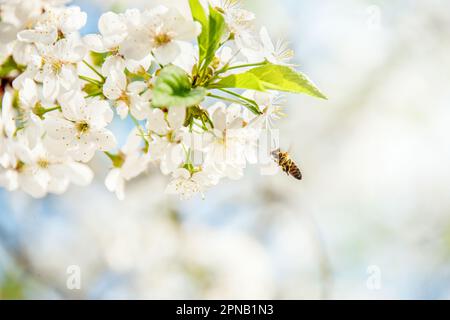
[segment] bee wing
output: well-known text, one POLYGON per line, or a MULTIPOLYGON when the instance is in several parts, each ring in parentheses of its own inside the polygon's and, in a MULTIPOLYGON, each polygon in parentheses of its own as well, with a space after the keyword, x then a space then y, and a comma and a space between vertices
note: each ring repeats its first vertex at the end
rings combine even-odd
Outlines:
POLYGON ((280 152, 280 148, 278 148, 274 150, 271 152, 271 154, 275 159, 279 159, 280 152))

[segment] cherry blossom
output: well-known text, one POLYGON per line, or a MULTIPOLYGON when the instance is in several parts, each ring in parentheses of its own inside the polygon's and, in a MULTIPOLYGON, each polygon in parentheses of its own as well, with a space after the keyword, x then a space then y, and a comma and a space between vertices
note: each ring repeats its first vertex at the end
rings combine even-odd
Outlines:
POLYGON ((70 183, 74 183, 81 186, 86 186, 92 181, 93 175, 92 171, 85 165, 76 162, 70 159, 58 158, 48 153, 43 144, 39 144, 32 149, 27 148, 24 143, 17 144, 17 149, 18 161, 15 168, 17 180, 17 184, 22 190, 36 198, 44 197, 48 193, 60 194, 66 191, 70 183))
POLYGON ((122 52, 126 58, 141 60, 151 51, 158 62, 164 65, 172 62, 180 55, 181 51, 179 41, 188 41, 192 40, 199 34, 201 29, 198 23, 188 20, 175 9, 160 6, 152 10, 144 11, 140 18, 141 24, 133 29, 129 30, 129 35, 122 45, 122 52))
POLYGON ((293 50, 291 50, 286 42, 280 40, 275 45, 269 35, 268 31, 264 26, 260 31, 259 35, 260 39, 259 40, 253 39, 247 39, 251 44, 247 46, 244 45, 241 49, 243 54, 247 57, 249 61, 256 62, 260 62, 266 60, 274 64, 283 65, 289 65, 292 58, 293 58, 294 54, 293 50))
POLYGON ((112 121, 113 113, 108 103, 109 102, 93 99, 86 101, 76 93, 73 98, 70 94, 65 102, 61 104, 62 110, 57 116, 48 117, 45 121, 45 126, 49 137, 55 140, 61 147, 66 149, 67 154, 77 161, 87 162, 91 160, 97 150, 104 151, 111 151, 116 145, 116 140, 112 132, 105 128, 112 121))
POLYGON ((174 108, 170 108, 167 115, 160 109, 154 109, 148 118, 147 125, 147 129, 150 131, 152 140, 149 149, 151 159, 156 160, 160 162, 160 168, 163 174, 169 174, 179 167, 183 162, 185 158, 185 154, 184 147, 182 143, 185 127, 183 126, 185 118, 186 111, 184 108, 176 107, 174 108))
POLYGON ((210 181, 208 174, 202 171, 191 174, 187 169, 181 168, 173 172, 172 180, 165 190, 166 194, 174 194, 179 195, 181 199, 186 200, 190 199, 197 194, 201 194, 204 198, 204 193, 209 185, 210 181))
POLYGON ((87 17, 86 13, 80 11, 80 7, 75 7, 59 8, 49 7, 39 18, 33 29, 27 29, 20 32, 17 35, 18 40, 31 43, 40 43, 46 45, 54 44, 59 38, 68 37, 80 30, 86 23, 87 17))
POLYGON ((143 173, 147 168, 150 159, 143 149, 142 143, 142 139, 140 136, 139 130, 135 129, 130 134, 125 145, 121 149, 118 155, 110 155, 113 161, 113 167, 108 174, 105 180, 105 184, 108 190, 116 193, 118 199, 123 200, 125 197, 125 183, 143 173))
MULTIPOLYGON (((262 134, 275 131, 275 121, 282 117, 283 98, 278 91, 307 94, 322 98, 323 94, 302 74, 289 63, 293 53, 284 42, 273 42, 266 27, 258 28, 255 14, 240 7, 240 1, 222 0, 190 0, 192 12, 185 12, 186 6, 173 7, 159 6, 147 10, 129 9, 122 13, 106 12, 98 20, 98 33, 81 37, 80 32, 87 20, 87 14, 76 6, 69 6, 67 0, 10 0, 0 2, 0 91, 1 105, 0 128, 0 185, 10 191, 21 190, 36 198, 65 192, 71 184, 85 186, 93 180, 93 172, 88 165, 97 155, 110 162, 110 169, 105 178, 105 187, 121 200, 125 199, 125 186, 152 166, 157 166, 169 182, 165 192, 186 199, 201 195, 224 179, 241 179, 248 165, 261 165, 258 152, 262 134), (117 151, 116 134, 112 129, 120 121, 129 131, 127 142, 117 151)), ((278 168, 275 160, 270 157, 261 168, 278 168)))
POLYGON ((35 77, 35 79, 43 84, 43 98, 49 101, 53 101, 59 98, 60 94, 75 88, 78 83, 78 77, 76 64, 82 60, 85 54, 85 49, 79 42, 66 39, 62 39, 54 44, 47 46, 39 46, 38 50, 41 57, 41 65, 39 70, 35 77))
POLYGON ((125 74, 116 70, 112 70, 108 78, 107 78, 103 87, 103 94, 109 99, 115 102, 117 112, 122 119, 125 119, 130 111, 132 116, 139 120, 144 120, 150 112, 150 105, 152 94, 152 92, 147 83, 143 81, 135 81, 128 84, 125 74))

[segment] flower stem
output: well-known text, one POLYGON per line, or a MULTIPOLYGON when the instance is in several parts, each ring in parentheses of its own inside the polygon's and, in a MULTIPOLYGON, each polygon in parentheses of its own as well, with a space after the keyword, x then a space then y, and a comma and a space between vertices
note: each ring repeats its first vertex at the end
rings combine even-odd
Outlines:
POLYGON ((146 150, 148 150, 149 146, 149 142, 148 141, 145 137, 145 133, 141 125, 137 119, 130 113, 129 115, 139 132, 141 136, 145 143, 146 150))
POLYGON ((243 100, 246 101, 251 104, 257 108, 258 108, 258 104, 253 100, 245 97, 230 90, 224 89, 218 89, 218 90, 233 96, 238 97, 238 98, 243 100))
POLYGON ((225 66, 221 69, 216 72, 216 74, 220 74, 228 71, 238 69, 252 67, 262 66, 268 63, 266 62, 268 61, 263 61, 263 62, 247 64, 244 64, 230 67, 227 65, 225 66))
MULTIPOLYGON (((242 105, 248 109, 256 115, 261 115, 262 113, 259 109, 259 108, 255 101, 251 100, 240 95, 236 93, 230 91, 226 93, 228 93, 233 95, 234 96, 239 98, 239 100, 212 94, 210 92, 208 95, 209 97, 222 100, 233 103, 236 103, 242 105)), ((225 92, 228 91, 227 89, 225 92)))
POLYGON ((61 110, 61 107, 60 106, 56 106, 51 108, 45 109, 45 110, 43 114, 53 111, 57 110, 61 110))
POLYGON ((90 94, 89 93, 86 97, 85 95, 85 99, 99 96, 103 94, 103 92, 101 91, 97 92, 94 93, 90 94))
POLYGON ((105 151, 104 153, 111 161, 115 169, 116 168, 121 168, 125 160, 125 156, 121 153, 119 151, 119 154, 115 155, 109 152, 107 152, 105 151))
POLYGON ((103 82, 107 79, 97 70, 96 69, 96 68, 91 65, 85 60, 81 61, 88 67, 103 80, 101 81, 103 82))
POLYGON ((43 118, 43 117, 46 113, 51 112, 57 110, 61 110, 61 107, 59 106, 52 107, 47 109, 42 106, 43 105, 37 104, 32 110, 34 114, 41 118, 43 118))
POLYGON ((215 95, 213 94, 209 93, 206 95, 212 98, 222 100, 233 103, 241 104, 242 102, 239 100, 230 98, 217 95, 215 95))
POLYGON ((102 87, 103 83, 100 82, 100 81, 87 77, 88 76, 79 75, 79 77, 80 79, 90 83, 99 87, 102 87))

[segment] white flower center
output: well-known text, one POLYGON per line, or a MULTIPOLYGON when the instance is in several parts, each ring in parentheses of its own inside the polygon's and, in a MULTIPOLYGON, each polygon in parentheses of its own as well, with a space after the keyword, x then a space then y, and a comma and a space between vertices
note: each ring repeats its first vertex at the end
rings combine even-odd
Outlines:
POLYGON ((172 40, 172 36, 167 33, 159 33, 154 36, 153 40, 156 46, 159 47, 163 46, 171 42, 172 40))
POLYGON ((37 166, 42 169, 46 169, 48 168, 50 163, 49 162, 48 160, 44 158, 40 158, 37 162, 37 166))
POLYGON ((84 134, 88 132, 90 128, 89 124, 83 121, 82 122, 78 122, 75 124, 75 128, 76 130, 79 134, 80 135, 84 134))
POLYGON ((52 70, 55 74, 59 74, 63 66, 64 62, 60 60, 54 58, 48 57, 44 57, 43 60, 44 64, 48 64, 50 65, 52 70))

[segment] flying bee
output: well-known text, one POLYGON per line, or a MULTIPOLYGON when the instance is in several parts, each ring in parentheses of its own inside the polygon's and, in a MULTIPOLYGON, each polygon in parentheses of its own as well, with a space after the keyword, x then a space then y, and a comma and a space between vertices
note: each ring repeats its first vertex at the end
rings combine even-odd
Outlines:
POLYGON ((286 174, 291 176, 298 180, 302 180, 302 174, 298 166, 290 157, 288 153, 289 152, 281 152, 280 149, 277 149, 272 152, 272 155, 277 164, 279 165, 286 174))

